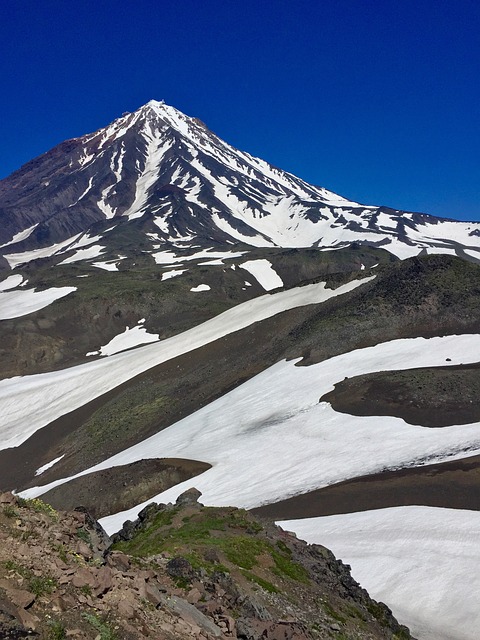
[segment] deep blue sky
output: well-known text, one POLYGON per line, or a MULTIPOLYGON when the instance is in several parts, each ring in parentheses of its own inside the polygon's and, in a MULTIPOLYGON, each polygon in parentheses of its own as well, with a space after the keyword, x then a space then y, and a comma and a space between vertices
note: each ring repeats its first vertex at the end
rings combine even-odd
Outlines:
POLYGON ((197 116, 226 141, 295 174, 357 201, 480 221, 480 3, 476 0, 120 0, 14 0, 0 4, 0 177, 4 177, 25 162, 63 140, 98 129, 126 111, 133 111, 151 98, 162 99, 190 115, 197 116))

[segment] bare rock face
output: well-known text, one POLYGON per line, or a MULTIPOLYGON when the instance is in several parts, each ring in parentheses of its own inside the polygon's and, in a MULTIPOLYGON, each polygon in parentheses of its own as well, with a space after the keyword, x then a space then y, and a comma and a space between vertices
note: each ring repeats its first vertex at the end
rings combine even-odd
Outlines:
POLYGON ((184 492, 177 498, 176 503, 177 506, 188 506, 195 505, 199 504, 198 501, 202 494, 198 489, 192 487, 184 492))

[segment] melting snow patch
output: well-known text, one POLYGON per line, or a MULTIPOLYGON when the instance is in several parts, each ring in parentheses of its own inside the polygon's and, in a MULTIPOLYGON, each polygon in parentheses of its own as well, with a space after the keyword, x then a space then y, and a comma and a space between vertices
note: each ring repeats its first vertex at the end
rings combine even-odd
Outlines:
POLYGON ((92 263, 92 266, 108 271, 112 272, 117 271, 119 271, 117 262, 116 260, 114 261, 104 261, 96 262, 92 263))
POLYGON ((211 289, 211 288, 209 285, 205 284, 201 284, 197 286, 190 289, 191 292, 198 292, 207 291, 211 289))
POLYGON ((324 283, 308 285, 273 294, 267 294, 242 303, 187 331, 162 341, 64 370, 9 379, 0 381, 0 449, 21 444, 33 433, 53 420, 77 408, 154 366, 205 345, 225 336, 289 309, 310 304, 317 304, 352 290, 374 278, 367 278, 345 284, 334 290, 326 289, 324 283))
POLYGON ((76 290, 78 287, 62 287, 58 288, 52 288, 42 291, 36 293, 34 289, 28 290, 0 292, 0 319, 10 319, 20 317, 39 310, 46 307, 56 300, 63 297, 76 290))
POLYGON ((12 239, 8 242, 1 245, 0 244, 0 248, 12 245, 27 239, 38 225, 38 223, 14 235, 12 239))
POLYGON ((160 336, 157 334, 151 334, 142 326, 144 319, 138 323, 140 324, 132 328, 127 327, 123 333, 116 336, 108 343, 96 351, 86 353, 87 356, 97 355, 108 356, 141 345, 158 341, 160 336))
POLYGON ((40 467, 36 470, 35 475, 36 476, 40 475, 60 461, 64 456, 66 454, 63 454, 63 455, 40 467))
POLYGON ((62 265, 67 264, 79 261, 98 257, 102 254, 105 247, 100 245, 94 245, 84 249, 80 249, 76 251, 73 255, 65 259, 57 264, 62 265))
POLYGON ((16 274, 9 276, 4 280, 0 284, 0 291, 6 291, 20 286, 23 280, 23 276, 20 274, 16 274))
POLYGON ((283 282, 280 277, 275 271, 269 261, 265 259, 260 259, 258 260, 253 260, 243 263, 239 266, 247 271, 256 278, 260 285, 267 291, 281 287, 284 287, 283 282))
POLYGON ((161 280, 163 281, 176 277, 182 274, 188 270, 184 269, 176 269, 178 270, 174 270, 163 272, 161 280))

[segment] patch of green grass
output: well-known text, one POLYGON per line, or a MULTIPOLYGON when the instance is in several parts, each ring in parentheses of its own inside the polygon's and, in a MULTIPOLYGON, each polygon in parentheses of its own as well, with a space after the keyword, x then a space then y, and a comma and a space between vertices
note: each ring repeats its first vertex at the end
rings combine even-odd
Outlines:
POLYGON ((323 607, 325 611, 328 615, 336 620, 341 623, 344 624, 347 622, 347 618, 343 615, 334 609, 332 605, 328 602, 324 602, 323 607))
POLYGON ((145 557, 159 553, 165 549, 165 539, 164 534, 159 535, 159 529, 170 526, 178 510, 174 509, 168 509, 157 513, 147 528, 137 533, 133 539, 126 541, 121 541, 114 544, 112 548, 137 557, 145 557))
POLYGON ((309 580, 309 572, 301 565, 291 560, 291 558, 280 553, 273 548, 271 554, 275 563, 275 567, 273 568, 273 572, 280 576, 287 577, 300 582, 307 583, 309 580))
POLYGON ((57 552, 60 559, 66 564, 67 564, 68 560, 68 555, 67 551, 63 545, 64 544, 59 544, 54 547, 57 552))
POLYGON ((49 504, 44 502, 38 498, 26 499, 22 498, 18 498, 19 506, 31 509, 39 513, 43 513, 49 516, 54 520, 58 520, 58 512, 49 504))
POLYGON ((113 629, 112 629, 110 624, 105 618, 101 618, 94 614, 84 613, 83 616, 86 621, 97 631, 100 637, 100 640, 116 640, 119 638, 113 629))
POLYGON ((84 425, 85 430, 89 437, 88 447, 95 448, 114 438, 126 439, 141 432, 154 422, 157 417, 164 412, 165 408, 174 401, 162 394, 160 386, 149 380, 145 380, 133 388, 126 390, 107 403, 95 412, 84 425))
POLYGON ((90 545, 91 543, 91 535, 85 528, 81 527, 77 529, 77 537, 81 540, 90 545))
POLYGON ((46 640, 63 640, 67 638, 66 631, 64 624, 60 621, 50 621, 48 627, 49 627, 46 636, 46 640))
POLYGON ((116 543, 113 547, 136 557, 146 557, 166 551, 170 553, 178 553, 187 558, 194 568, 203 568, 209 571, 228 570, 228 567, 221 567, 220 563, 206 560, 200 550, 206 547, 215 548, 222 552, 228 562, 243 570, 251 571, 259 562, 258 557, 263 555, 272 557, 274 566, 272 570, 276 575, 302 582, 308 582, 309 575, 305 568, 291 559, 292 552, 281 540, 276 547, 264 539, 256 535, 264 528, 248 515, 247 511, 234 509, 229 510, 205 507, 197 513, 183 518, 177 527, 171 525, 178 509, 166 510, 157 514, 150 525, 144 530, 139 532, 132 540, 116 543))
POLYGON ((9 560, 4 563, 5 568, 9 571, 13 571, 25 579, 27 583, 27 588, 37 597, 52 593, 57 588, 58 584, 56 580, 48 574, 41 576, 37 576, 28 568, 12 560, 9 560))
POLYGON ((51 594, 56 589, 58 585, 57 581, 53 578, 49 576, 31 576, 28 580, 28 585, 29 589, 35 596, 39 597, 47 594, 51 594))
POLYGON ((257 557, 262 554, 268 552, 270 545, 261 540, 256 540, 246 536, 231 536, 220 540, 219 545, 227 558, 232 564, 244 569, 251 569, 258 564, 257 557))
POLYGON ((3 508, 3 514, 8 518, 13 518, 18 516, 18 514, 13 505, 5 505, 3 508))
POLYGON ((248 580, 257 584, 269 593, 280 593, 279 589, 270 582, 262 578, 251 572, 242 569, 242 573, 248 580))

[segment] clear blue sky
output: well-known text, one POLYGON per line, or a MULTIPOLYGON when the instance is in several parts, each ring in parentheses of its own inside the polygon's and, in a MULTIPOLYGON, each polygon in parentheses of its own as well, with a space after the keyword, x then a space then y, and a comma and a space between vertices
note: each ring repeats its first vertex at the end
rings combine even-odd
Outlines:
POLYGON ((357 201, 480 221, 480 4, 476 0, 197 0, 14 0, 0 3, 0 178, 63 140, 98 129, 126 111, 132 111, 151 99, 162 99, 190 115, 197 116, 226 141, 299 176, 357 201))

